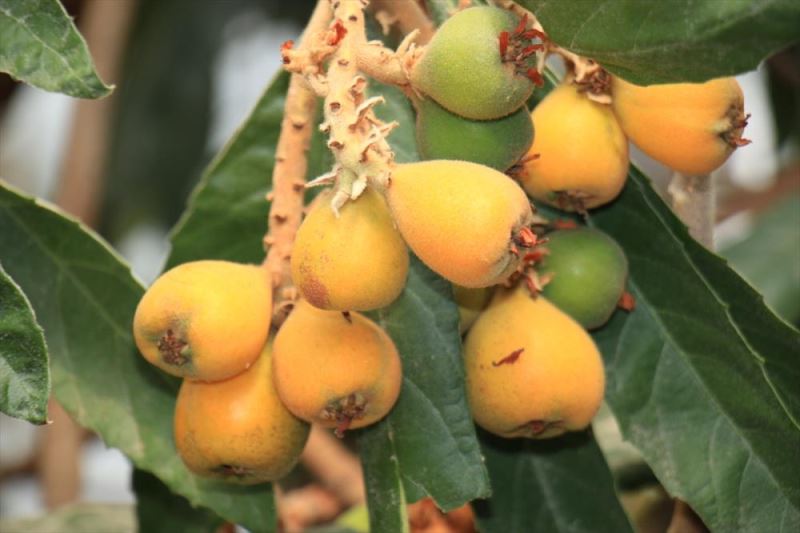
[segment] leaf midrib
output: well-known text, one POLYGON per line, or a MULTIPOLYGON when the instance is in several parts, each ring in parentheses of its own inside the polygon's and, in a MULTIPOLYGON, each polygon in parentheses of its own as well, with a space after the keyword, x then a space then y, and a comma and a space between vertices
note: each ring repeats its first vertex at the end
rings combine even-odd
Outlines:
MULTIPOLYGON (((767 385, 786 416, 794 427, 800 433, 800 423, 794 418, 781 398, 766 372, 764 364, 767 360, 753 348, 730 312, 730 305, 718 295, 717 291, 713 288, 688 253, 685 245, 674 232, 662 215, 658 207, 654 205, 644 190, 637 176, 631 175, 642 197, 650 210, 665 231, 679 247, 686 263, 723 310, 728 321, 747 350, 755 360, 767 385)), ((702 382, 707 383, 696 370, 691 361, 686 361, 702 382)), ((657 322, 662 329, 667 330, 657 313, 653 313, 657 317, 657 322)), ((670 331, 670 339, 674 346, 681 346, 674 341, 670 331)), ((659 308, 648 305, 650 309, 656 310, 659 308)), ((712 396, 716 397, 716 393, 712 391, 712 396)), ((638 294, 645 295, 640 290, 638 294)), ((630 279, 633 283, 633 274, 630 279)))
MULTIPOLYGON (((0 14, 4 15, 16 23, 20 27, 26 30, 32 36, 34 40, 38 42, 53 55, 59 59, 66 69, 71 75, 73 80, 75 80, 85 89, 91 93, 93 90, 92 86, 88 85, 65 57, 39 37, 27 23, 16 17, 6 8, 0 7, 0 14)), ((68 18, 61 5, 58 2, 57 4, 62 10, 63 17, 68 18)))

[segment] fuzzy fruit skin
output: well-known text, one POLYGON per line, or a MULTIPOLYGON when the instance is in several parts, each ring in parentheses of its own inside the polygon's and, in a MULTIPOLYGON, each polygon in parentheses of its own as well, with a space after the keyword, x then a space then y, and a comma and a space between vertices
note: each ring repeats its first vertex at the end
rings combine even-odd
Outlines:
POLYGON ((227 379, 246 370, 258 357, 266 341, 271 321, 272 293, 271 281, 266 270, 259 266, 223 261, 204 260, 186 263, 173 268, 158 278, 146 292, 137 306, 133 324, 134 339, 141 353, 150 363, 175 376, 204 381, 217 381, 227 379), (173 351, 162 349, 169 336, 177 348, 173 351))
POLYGON ((420 154, 423 160, 443 159, 468 161, 488 166, 500 171, 505 171, 517 162, 530 148, 534 136, 533 125, 526 107, 522 107, 508 116, 493 120, 480 121, 467 119, 447 111, 431 99, 424 99, 418 106, 416 129, 416 138, 420 154))
POLYGON ((459 317, 459 331, 462 334, 468 330, 488 304, 493 292, 492 287, 478 288, 468 288, 453 284, 452 286, 454 299, 458 307, 459 317))
POLYGON ((602 359, 591 338, 580 325, 541 296, 533 299, 523 286, 512 290, 502 289, 472 327, 464 344, 464 357, 467 395, 474 420, 483 428, 502 437, 548 438, 586 427, 598 410, 604 394, 605 379, 602 359), (525 349, 513 363, 495 365, 518 349, 525 349))
POLYGON ((330 428, 336 428, 342 421, 325 414, 326 407, 335 405, 353 395, 357 395, 365 410, 353 418, 348 429, 367 426, 383 418, 392 408, 398 397, 402 380, 401 362, 393 341, 379 326, 361 314, 352 312, 349 320, 339 312, 320 310, 301 300, 284 323, 276 336, 274 347, 273 370, 274 380, 279 396, 288 409, 299 418, 330 428))
POLYGON ((451 282, 470 288, 486 287, 504 281, 517 267, 520 259, 509 251, 513 238, 522 226, 530 226, 533 217, 530 204, 524 192, 515 182, 496 170, 469 162, 437 160, 399 165, 394 169, 386 195, 391 210, 398 227, 406 242, 422 261, 451 282))
POLYGON ((230 482, 247 485, 277 480, 285 476, 297 462, 309 435, 310 426, 292 415, 280 401, 272 381, 271 346, 265 346, 264 351, 255 363, 245 372, 226 381, 207 383, 184 380, 179 392, 175 410, 174 429, 176 447, 186 466, 198 475, 222 479, 230 482))
POLYGON ((590 100, 578 91, 576 85, 562 84, 551 92, 534 110, 531 115, 537 134, 528 155, 539 157, 528 160, 519 175, 520 181, 525 189, 533 198, 554 206, 571 210, 569 203, 559 202, 558 193, 562 191, 582 197, 583 206, 588 209, 610 202, 620 193, 626 180, 629 164, 627 140, 610 107, 590 100))
POLYGON ((448 110, 458 115, 475 120, 488 120, 503 117, 519 109, 532 93, 534 85, 527 77, 515 73, 515 64, 501 62, 498 40, 499 34, 504 31, 513 32, 520 19, 506 10, 493 7, 472 7, 458 12, 442 24, 426 48, 426 52, 411 72, 412 85, 431 97, 448 110))
POLYGON ((628 265, 626 257, 620 246, 610 237, 601 231, 590 228, 579 228, 550 232, 547 236, 548 241, 541 246, 549 252, 540 264, 539 269, 540 274, 553 274, 551 281, 545 285, 542 294, 552 303, 565 312, 587 329, 597 328, 606 323, 615 310, 624 291, 628 272, 628 265))
POLYGON ((630 140, 649 156, 677 171, 690 176, 707 175, 726 161, 736 146, 725 139, 726 135, 733 139, 741 139, 744 118, 744 97, 738 82, 733 78, 721 78, 698 84, 687 83, 656 85, 645 87, 637 86, 615 77, 612 86, 613 108, 623 129, 630 140))
POLYGON ((397 298, 404 288, 409 266, 408 250, 392 219, 383 197, 371 188, 367 188, 359 198, 342 206, 338 219, 329 205, 330 193, 326 191, 300 226, 294 244, 291 261, 292 280, 304 298, 317 308, 332 310, 371 310, 387 306, 397 298))

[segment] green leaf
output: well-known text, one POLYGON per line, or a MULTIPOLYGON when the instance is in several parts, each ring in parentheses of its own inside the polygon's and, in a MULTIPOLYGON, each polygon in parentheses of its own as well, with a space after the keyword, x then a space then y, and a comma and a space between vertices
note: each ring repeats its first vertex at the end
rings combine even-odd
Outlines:
POLYGON ((597 60, 608 70, 632 82, 644 85, 658 83, 689 81, 698 82, 755 69, 763 58, 800 39, 800 4, 794 0, 663 0, 659 1, 619 0, 554 2, 546 0, 519 0, 521 4, 533 11, 551 38, 560 45, 580 55, 597 60))
POLYGON ((482 431, 480 435, 493 489, 492 499, 478 501, 473 504, 481 531, 485 533, 499 533, 529 531, 568 532, 624 532, 632 529, 615 493, 613 479, 602 454, 593 437, 587 432, 569 434, 560 438, 538 441, 523 439, 503 439, 482 431))
POLYGON ((59 92, 79 98, 97 98, 105 96, 113 89, 103 83, 95 71, 86 44, 66 12, 57 0, 0 0, 0 71, 9 73, 14 78, 45 90, 59 92))
POLYGON ((134 469, 132 477, 132 488, 136 495, 136 514, 138 525, 138 531, 153 533, 161 532, 166 533, 174 532, 189 533, 214 533, 223 522, 218 516, 204 508, 195 508, 184 498, 174 493, 156 477, 140 469, 134 469))
POLYGON ((99 238, 74 220, 48 206, 4 187, 0 188, 0 261, 27 294, 44 329, 50 351, 53 388, 56 397, 80 424, 97 432, 109 446, 119 448, 140 468, 154 473, 174 491, 183 495, 194 505, 207 506, 229 521, 241 523, 253 532, 272 531, 276 520, 271 485, 241 487, 197 478, 188 471, 176 453, 172 435, 172 418, 179 381, 157 370, 136 353, 131 331, 132 318, 143 289, 120 258, 99 238))
POLYGON ((594 335, 606 358, 608 378, 607 398, 626 438, 636 445, 668 491, 689 502, 713 531, 791 531, 800 526, 800 463, 796 460, 800 442, 800 364, 800 334, 778 318, 766 307, 761 296, 721 260, 690 238, 686 230, 650 186, 648 179, 634 168, 619 200, 592 215, 591 222, 611 235, 624 247, 630 263, 630 286, 638 305, 630 315, 620 314, 594 335))
POLYGON ((271 183, 271 176, 275 161, 275 147, 278 139, 289 75, 281 72, 273 81, 242 126, 209 166, 192 194, 186 211, 171 235, 172 250, 167 262, 167 269, 190 260, 207 259, 219 259, 259 264, 263 258, 262 239, 267 229, 268 203, 265 198, 271 183))
MULTIPOLYGON (((388 307, 375 313, 375 318, 394 340, 403 361, 403 385, 398 402, 381 426, 363 431, 390 431, 393 445, 391 454, 370 452, 370 456, 398 462, 406 496, 410 503, 429 495, 444 510, 454 509, 473 499, 488 496, 490 492, 488 476, 482 461, 473 423, 465 398, 457 308, 452 299, 450 284, 431 271, 416 258, 412 258, 412 263, 406 288, 398 300, 388 307)), ((385 469, 388 465, 376 466, 372 468, 385 469)), ((366 450, 367 444, 361 444, 361 451, 366 450)))
POLYGON ((797 228, 800 228, 800 195, 794 195, 782 200, 758 218, 750 235, 744 240, 724 249, 721 253, 742 276, 753 284, 764 296, 766 301, 778 314, 791 323, 800 322, 800 241, 797 228))
POLYGON ((48 355, 43 332, 37 321, 28 299, 16 283, 7 275, 0 261, 0 371, 0 411, 10 416, 23 419, 35 424, 43 424, 47 422, 47 405, 50 389, 50 377, 48 363, 48 355))
POLYGON ((395 443, 395 436, 388 421, 384 420, 375 425, 371 430, 362 432, 359 438, 359 446, 361 461, 363 466, 369 516, 369 530, 387 532, 407 532, 409 528, 405 495, 395 443))

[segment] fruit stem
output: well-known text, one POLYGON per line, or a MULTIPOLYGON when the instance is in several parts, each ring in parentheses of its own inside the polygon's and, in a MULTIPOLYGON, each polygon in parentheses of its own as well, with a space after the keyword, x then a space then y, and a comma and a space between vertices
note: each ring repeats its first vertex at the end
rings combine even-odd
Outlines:
POLYGON ((672 207, 675 213, 688 228, 692 237, 710 250, 714 249, 713 234, 713 224, 716 206, 715 197, 715 191, 712 178, 708 175, 694 176, 688 176, 675 172, 668 187, 668 192, 672 200, 672 207))
POLYGON ((396 51, 389 50, 377 42, 367 42, 363 9, 367 3, 363 0, 332 0, 333 22, 327 30, 318 34, 315 43, 310 48, 295 50, 289 45, 282 48, 285 69, 302 74, 317 94, 325 99, 324 109, 325 119, 319 128, 329 136, 328 146, 337 160, 332 171, 314 182, 318 184, 334 182, 335 192, 330 205, 336 211, 348 201, 357 198, 370 183, 382 189, 387 186, 395 155, 385 139, 397 123, 384 124, 373 114, 373 107, 384 101, 382 96, 366 98, 367 80, 359 70, 380 81, 396 85, 410 93, 409 73, 420 53, 413 43, 419 32, 415 30, 408 34, 396 51))
MULTIPOLYGON (((280 135, 276 149, 276 159, 272 177, 273 190, 266 198, 272 201, 269 213, 269 229, 263 240, 266 256, 263 264, 272 279, 274 291, 273 324, 278 327, 285 318, 296 293, 292 285, 290 270, 291 249, 302 218, 307 161, 306 154, 309 148, 316 111, 316 96, 300 74, 292 74, 287 92, 280 135)), ((306 50, 312 41, 327 25, 331 17, 331 10, 327 1, 319 1, 313 13, 301 41, 300 50, 306 50)))

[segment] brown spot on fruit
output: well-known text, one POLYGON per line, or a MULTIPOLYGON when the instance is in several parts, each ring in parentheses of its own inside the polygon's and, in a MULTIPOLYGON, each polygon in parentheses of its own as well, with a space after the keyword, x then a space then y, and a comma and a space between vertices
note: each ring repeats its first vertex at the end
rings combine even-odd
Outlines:
POLYGON ((330 303, 327 287, 312 274, 306 274, 301 285, 299 287, 303 295, 310 303, 316 307, 324 309, 329 307, 330 303))
POLYGON ((516 362, 524 351, 524 347, 519 349, 515 350, 505 357, 497 361, 492 361, 492 366, 497 367, 506 364, 512 364, 516 362))

